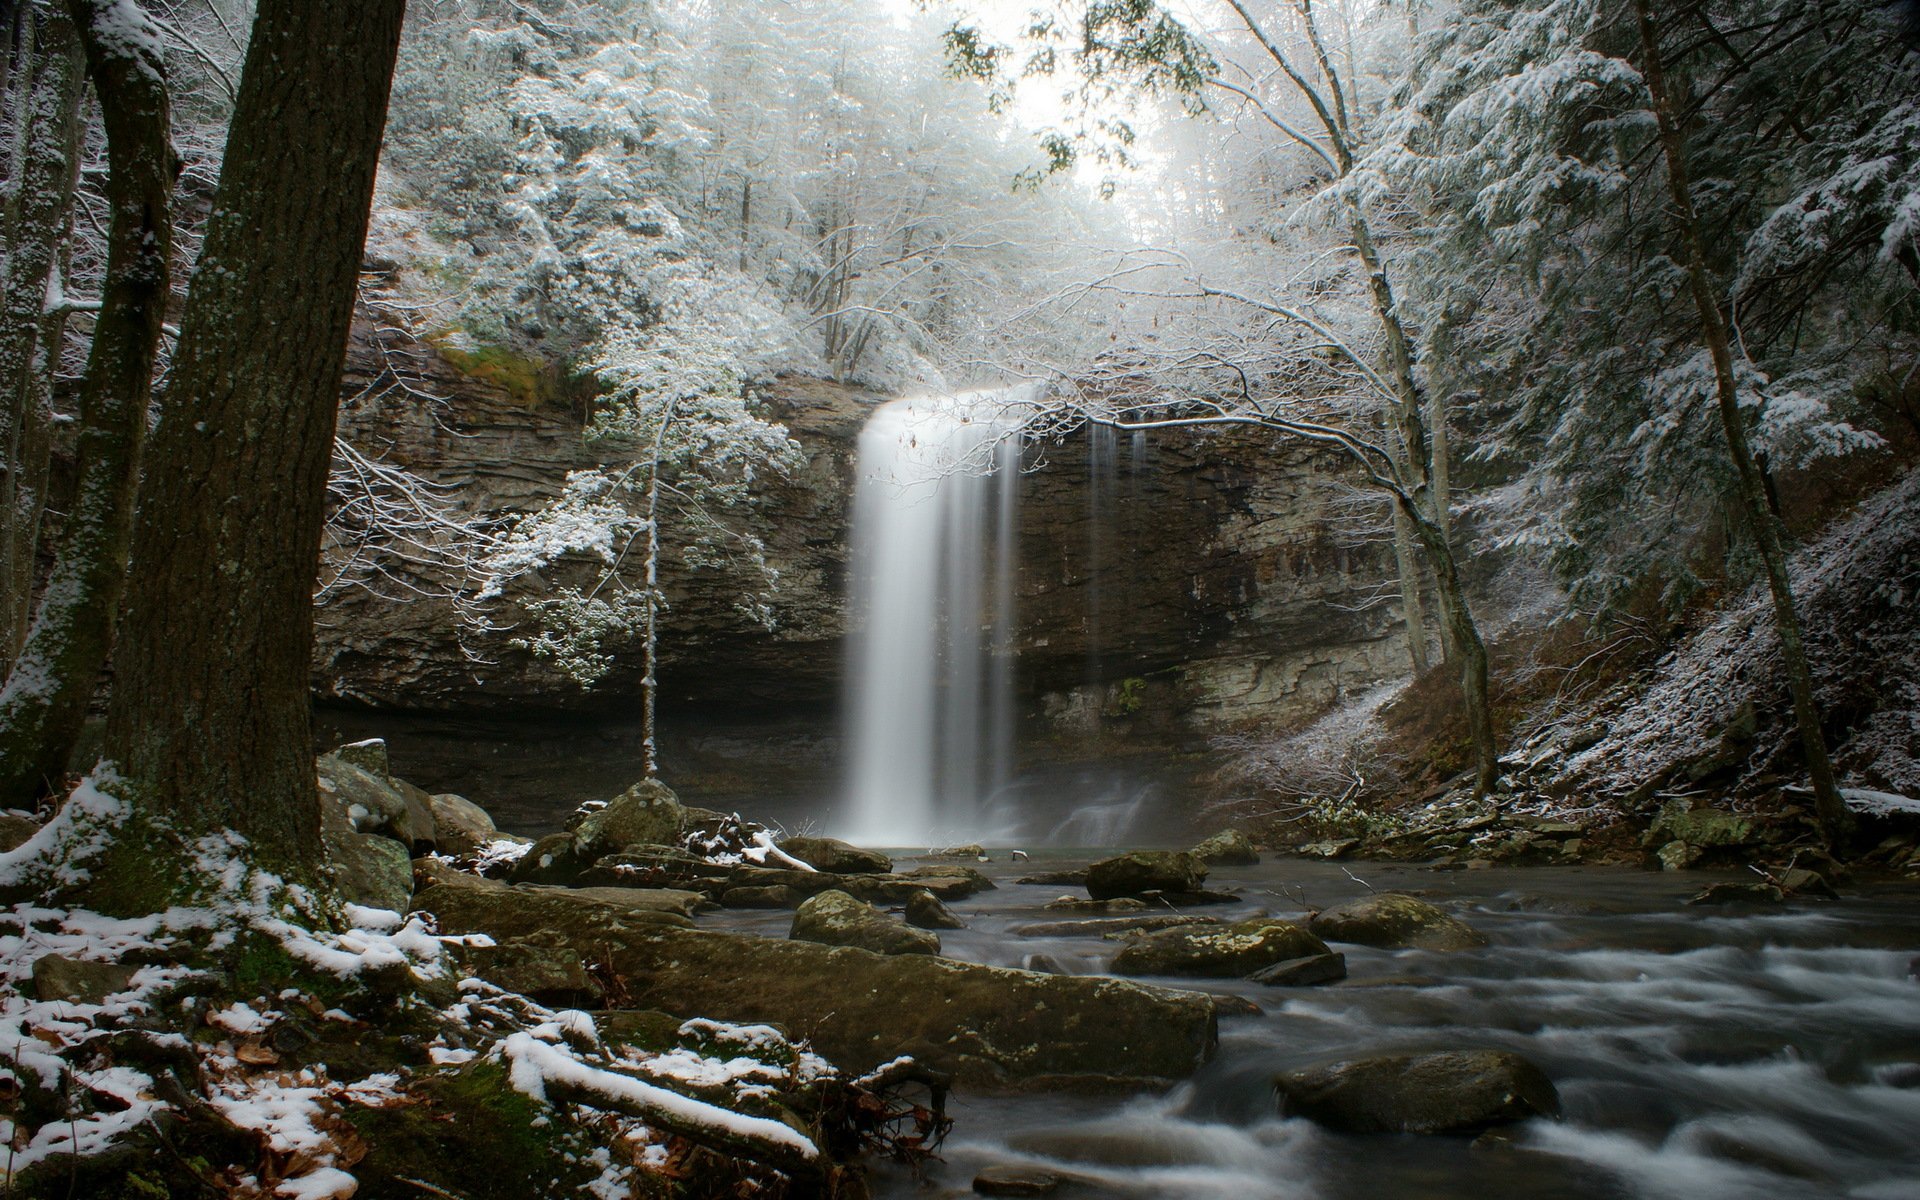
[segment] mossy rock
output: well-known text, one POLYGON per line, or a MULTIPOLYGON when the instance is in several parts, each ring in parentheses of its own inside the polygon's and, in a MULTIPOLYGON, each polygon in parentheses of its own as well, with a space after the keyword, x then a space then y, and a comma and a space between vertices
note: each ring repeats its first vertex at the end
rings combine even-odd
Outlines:
POLYGON ((417 901, 449 933, 485 932, 498 937, 583 938, 625 983, 632 1003, 688 1018, 703 1017, 803 1031, 816 1049, 843 1068, 863 1072, 907 1053, 971 1086, 1015 1087, 1057 1077, 1059 1085, 1183 1079, 1210 1058, 1217 1044, 1216 1008, 1208 996, 1108 978, 1046 975, 958 962, 923 954, 885 956, 854 948, 644 924, 610 906, 563 898, 565 893, 508 889, 496 892, 442 885, 422 890, 417 901))
POLYGON ((910 954, 939 954, 941 946, 937 936, 926 930, 913 928, 845 892, 828 890, 810 898, 796 910, 790 927, 789 938, 836 946, 851 946, 887 955, 910 954))
POLYGON ((782 851, 824 872, 839 874, 884 874, 893 871, 893 861, 883 853, 858 847, 839 839, 820 837, 794 837, 780 840, 779 846, 782 851))
POLYGON ((1476 930, 1425 901, 1403 893, 1382 893, 1344 904, 1315 915, 1307 926, 1314 934, 1327 941, 1345 942, 1385 949, 1415 948, 1446 951, 1464 950, 1487 945, 1487 938, 1476 930))
POLYGON ((1297 925, 1270 919, 1255 919, 1228 925, 1186 925, 1130 936, 1112 964, 1113 972, 1124 975, 1176 975, 1213 978, 1238 978, 1288 960, 1327 954, 1329 950, 1320 939, 1297 925))
POLYGON ((1689 807, 1683 800, 1664 806, 1649 829, 1646 841, 1648 845, 1660 845, 1674 840, 1703 850, 1743 846, 1761 840, 1759 828, 1753 819, 1719 809, 1689 807))
POLYGON ((422 1102, 389 1108, 349 1108, 346 1115, 369 1147, 367 1156, 353 1168, 363 1200, 426 1196, 415 1180, 466 1200, 522 1200, 529 1196, 558 1196, 579 1194, 598 1171, 583 1163, 577 1147, 569 1145, 562 1124, 554 1121, 550 1111, 514 1088, 501 1064, 479 1061, 455 1070, 438 1072, 419 1079, 408 1092, 422 1102))
POLYGON ((635 784, 600 808, 588 814, 574 831, 580 856, 590 860, 619 852, 633 845, 673 845, 678 842, 686 821, 686 811, 671 788, 657 779, 646 779, 635 784))
POLYGON ((1250 838, 1244 833, 1236 829, 1228 829, 1209 837, 1194 847, 1190 853, 1207 865, 1229 865, 1234 866, 1257 865, 1260 859, 1250 838))
POLYGON ((1095 862, 1089 867, 1086 886, 1090 896, 1096 900, 1140 896, 1148 892, 1191 893, 1200 891, 1208 873, 1207 865, 1190 852, 1138 851, 1095 862))

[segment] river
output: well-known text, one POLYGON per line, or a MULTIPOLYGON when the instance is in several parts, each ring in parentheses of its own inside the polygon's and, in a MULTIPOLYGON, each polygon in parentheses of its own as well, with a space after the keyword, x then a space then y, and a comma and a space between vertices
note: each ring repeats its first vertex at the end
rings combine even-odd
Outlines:
MULTIPOLYGON (((1202 910, 1227 920, 1268 912, 1282 917, 1380 890, 1411 890, 1455 912, 1490 936, 1490 947, 1469 952, 1383 951, 1344 945, 1350 978, 1314 988, 1272 988, 1232 981, 1204 986, 1255 1000, 1265 1014, 1222 1019, 1219 1054, 1198 1075, 1163 1095, 956 1095, 953 1133, 923 1181, 893 1167, 881 1173, 882 1197, 959 1194, 982 1167, 1038 1167, 1079 1177, 1058 1195, 1253 1200, 1494 1200, 1920 1198, 1920 886, 1890 883, 1838 901, 1751 912, 1686 907, 1683 900, 1710 878, 1597 867, 1440 872, 1409 865, 1276 860, 1254 867, 1216 869, 1208 884, 1240 891, 1242 902, 1202 910), (1393 1052, 1483 1047, 1514 1050, 1543 1066, 1560 1091, 1562 1119, 1533 1121, 1484 1139, 1341 1135, 1277 1114, 1270 1079, 1277 1071, 1318 1062, 1393 1052)), ((1067 917, 1043 905, 1080 889, 1014 882, 1025 874, 1082 865, 1095 853, 1046 852, 1029 861, 980 864, 1001 886, 953 906, 969 928, 941 934, 950 957, 1018 967, 1041 954, 1073 973, 1102 972, 1117 946, 1093 937, 1019 938, 1012 926, 1067 917)), ((724 912, 701 922, 784 936, 788 913, 724 912)))

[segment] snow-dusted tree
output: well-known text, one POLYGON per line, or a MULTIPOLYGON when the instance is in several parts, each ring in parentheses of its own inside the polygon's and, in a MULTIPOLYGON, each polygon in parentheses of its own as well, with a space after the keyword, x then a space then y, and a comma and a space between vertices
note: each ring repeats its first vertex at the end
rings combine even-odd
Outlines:
POLYGON ((797 448, 779 426, 756 417, 738 392, 661 387, 646 365, 630 361, 606 367, 628 379, 596 422, 592 440, 606 449, 620 451, 618 464, 573 473, 559 502, 518 522, 480 563, 489 576, 479 598, 497 596, 523 574, 554 569, 568 559, 590 563, 584 583, 562 578, 548 596, 528 602, 541 626, 518 644, 555 664, 582 686, 590 686, 612 668, 614 648, 637 640, 641 647, 643 769, 649 777, 657 772, 655 728, 660 617, 664 606, 661 571, 667 547, 662 528, 671 528, 679 564, 689 570, 724 569, 744 578, 739 605, 745 614, 764 625, 773 622, 765 594, 778 581, 760 543, 737 518, 752 504, 759 477, 797 465, 797 448))
POLYGON ((62 3, 42 2, 16 5, 9 30, 5 117, 10 136, 5 195, 0 201, 0 244, 6 252, 0 280, 0 472, 0 524, 0 671, 10 668, 26 637, 47 481, 52 410, 52 378, 64 329, 64 314, 48 314, 46 299, 56 289, 61 245, 68 229, 81 148, 84 61, 80 41, 62 3))
POLYGON ((1464 361, 1484 363, 1512 417, 1499 443, 1536 462, 1527 499, 1546 513, 1538 530, 1577 592, 1603 600, 1652 577, 1685 586, 1716 494, 1729 497, 1772 593, 1795 715, 1824 820, 1836 831, 1846 820, 1832 781, 1788 579, 1770 465, 1871 446, 1879 439, 1847 423, 1860 395, 1900 388, 1886 366, 1912 354, 1915 307, 1911 260, 1914 187, 1911 61, 1896 46, 1889 16, 1875 3, 1690 3, 1646 11, 1625 0, 1537 0, 1531 3, 1469 3, 1432 30, 1392 135, 1367 168, 1426 192, 1435 238, 1419 274, 1464 361))
POLYGON ((154 436, 155 456, 168 468, 145 479, 103 750, 110 765, 95 782, 120 804, 108 854, 86 887, 103 908, 146 912, 167 884, 191 880, 191 849, 200 837, 243 838, 258 865, 292 879, 315 880, 323 855, 312 753, 310 682, 313 589, 341 370, 401 24, 402 0, 365 0, 345 11, 315 0, 264 0, 255 21, 202 255, 194 271, 176 356, 154 436))
POLYGON ((110 0, 68 0, 68 12, 84 49, 108 136, 109 170, 106 191, 111 213, 108 260, 81 401, 78 441, 79 476, 74 503, 64 520, 55 568, 26 640, 0 691, 0 803, 30 806, 62 783, 97 678, 109 652, 124 584, 150 393, 169 286, 172 230, 170 207, 176 162, 169 138, 169 99, 157 36, 140 12, 110 0))

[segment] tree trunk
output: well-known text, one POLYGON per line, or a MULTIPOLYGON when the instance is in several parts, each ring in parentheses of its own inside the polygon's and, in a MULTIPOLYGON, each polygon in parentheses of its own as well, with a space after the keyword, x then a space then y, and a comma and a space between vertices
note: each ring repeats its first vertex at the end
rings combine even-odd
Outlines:
POLYGON ((18 13, 23 39, 33 45, 32 57, 15 68, 13 78, 20 138, 10 170, 4 237, 7 257, 0 283, 0 469, 6 472, 0 490, 0 658, 0 671, 11 670, 27 635, 50 452, 50 376, 57 359, 62 320, 45 312, 50 282, 56 277, 61 243, 67 232, 79 160, 84 63, 82 47, 67 12, 54 5, 41 11, 31 38, 25 33, 34 13, 18 13))
POLYGON ((313 591, 342 367, 401 25, 404 0, 265 0, 259 5, 203 248, 191 284, 170 383, 161 411, 142 505, 105 747, 138 818, 176 838, 229 829, 248 838, 255 863, 292 879, 314 882, 322 859, 309 697, 313 591))
POLYGON ((1701 323, 1703 341, 1713 361, 1719 419, 1735 470, 1739 497, 1763 560, 1798 730, 1815 798, 1816 813, 1830 844, 1846 837, 1854 822, 1840 795, 1829 758, 1790 580, 1783 530, 1767 499, 1765 482, 1751 446, 1739 406, 1729 331, 1707 266, 1703 232, 1693 205, 1686 152, 1666 85, 1656 28, 1646 0, 1634 0, 1643 57, 1641 67, 1651 98, 1667 169, 1668 185, 1685 254, 1689 283, 1701 323))
POLYGON ((108 141, 109 257, 82 396, 78 441, 79 481, 74 505, 67 517, 54 570, 25 646, 0 692, 0 805, 27 806, 60 784, 84 722, 87 705, 112 641, 125 570, 154 365, 169 288, 171 237, 170 200, 176 163, 168 137, 169 105, 161 60, 143 42, 127 36, 115 0, 68 0, 101 105, 108 141))
POLYGON ((1402 507, 1435 570, 1436 592, 1446 633, 1455 655, 1469 727, 1469 736, 1475 760, 1475 794, 1482 797, 1493 790, 1499 778, 1497 741, 1493 725, 1489 693, 1489 668, 1487 652, 1471 613, 1459 572, 1444 531, 1408 501, 1402 507))
POLYGON ((1389 282, 1363 215, 1356 208, 1352 216, 1355 247, 1367 275, 1372 306, 1385 334, 1389 377, 1398 394, 1388 404, 1392 435, 1388 440, 1405 459, 1405 495, 1399 499, 1396 516, 1409 523, 1434 572, 1436 597, 1441 611, 1443 642, 1449 660, 1458 668, 1475 760, 1476 795, 1491 792, 1499 776, 1497 739, 1492 726, 1487 653, 1469 606, 1450 537, 1447 487, 1448 471, 1440 458, 1447 452, 1444 434, 1429 433, 1421 395, 1414 373, 1415 350, 1399 318, 1389 282))

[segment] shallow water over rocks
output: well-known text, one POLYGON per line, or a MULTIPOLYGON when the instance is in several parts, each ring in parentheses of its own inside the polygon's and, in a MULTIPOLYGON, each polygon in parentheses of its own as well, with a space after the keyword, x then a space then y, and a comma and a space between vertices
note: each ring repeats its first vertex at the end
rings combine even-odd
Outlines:
MULTIPOLYGON (((1684 907, 1706 877, 1602 868, 1547 868, 1440 873, 1411 866, 1270 861, 1257 867, 1216 868, 1208 886, 1239 888, 1243 902, 1206 911, 1228 921, 1266 911, 1280 917, 1366 895, 1367 887, 1415 891, 1487 933, 1489 947, 1453 953, 1340 945, 1350 972, 1345 982, 1300 989, 1208 980, 1197 986, 1252 998, 1266 1014, 1222 1019, 1219 1056, 1193 1080, 1162 1096, 958 1095, 945 1159, 918 1182, 903 1171, 882 1174, 881 1196, 962 1194, 982 1168, 1035 1167, 1077 1178, 1059 1196, 1191 1197, 1230 1200, 1373 1200, 1384 1198, 1579 1200, 1772 1200, 1783 1197, 1920 1198, 1920 984, 1909 975, 1920 948, 1920 887, 1874 886, 1838 902, 1748 911, 1684 907), (1311 1063, 1381 1054, 1481 1047, 1516 1051, 1542 1066, 1560 1091, 1562 1120, 1534 1120, 1481 1139, 1340 1135, 1276 1113, 1272 1075, 1311 1063)), ((969 928, 942 933, 949 957, 1020 967, 1040 955, 1072 973, 1103 972, 1119 945, 1097 937, 1016 937, 1011 927, 1060 917, 1041 906, 1072 888, 1014 883, 1021 876, 1080 865, 1098 855, 1047 852, 1028 862, 982 864, 1001 887, 951 906, 969 928)), ((788 913, 725 913, 704 919, 781 937, 788 913)))

